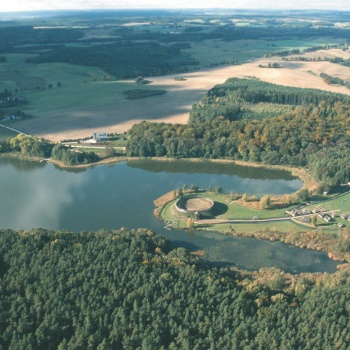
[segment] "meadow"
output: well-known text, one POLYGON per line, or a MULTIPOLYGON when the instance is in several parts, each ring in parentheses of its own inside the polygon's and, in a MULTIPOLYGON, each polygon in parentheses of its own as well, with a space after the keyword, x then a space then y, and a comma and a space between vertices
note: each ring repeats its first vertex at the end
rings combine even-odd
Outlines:
POLYGON ((6 139, 14 137, 18 134, 15 132, 2 127, 0 127, 0 141, 6 140, 6 139))
POLYGON ((289 39, 283 40, 237 40, 233 41, 213 40, 207 40, 203 42, 196 43, 192 43, 190 49, 185 50, 200 62, 200 67, 205 68, 219 66, 227 62, 231 64, 243 64, 254 60, 263 58, 265 55, 280 51, 296 49, 303 50, 317 46, 321 46, 329 44, 338 44, 342 41, 332 38, 317 38, 313 39, 307 39, 293 40, 289 39))

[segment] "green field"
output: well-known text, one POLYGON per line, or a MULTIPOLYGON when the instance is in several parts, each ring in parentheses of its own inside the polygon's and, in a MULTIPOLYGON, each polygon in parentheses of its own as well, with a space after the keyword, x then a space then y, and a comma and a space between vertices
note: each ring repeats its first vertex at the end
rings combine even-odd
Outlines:
MULTIPOLYGON (((65 81, 63 78, 62 87, 38 92, 31 92, 25 95, 29 101, 30 105, 25 111, 34 116, 43 116, 48 117, 52 115, 63 114, 71 111, 72 112, 80 108, 97 108, 102 106, 111 105, 116 106, 119 100, 123 100, 126 98, 122 91, 129 88, 133 85, 131 85, 119 82, 104 82, 100 81, 90 82, 82 82, 78 84, 65 85, 65 81)), ((78 70, 83 67, 77 67, 78 70)))
POLYGON ((7 56, 7 63, 0 63, 0 91, 7 89, 13 91, 17 91, 28 100, 28 105, 23 106, 22 110, 30 115, 37 117, 48 117, 62 113, 66 113, 84 107, 95 107, 118 103, 118 100, 123 100, 126 98, 122 91, 135 86, 131 84, 113 81, 113 78, 100 69, 95 67, 89 67, 65 64, 66 63, 47 63, 34 65, 25 63, 25 59, 29 55, 18 55, 12 54, 7 56))
POLYGON ((350 191, 348 191, 343 194, 335 196, 335 197, 330 199, 323 202, 322 201, 322 206, 327 210, 339 210, 339 213, 348 213, 350 216, 350 191))
POLYGON ((200 62, 201 67, 209 67, 213 64, 219 64, 225 61, 233 62, 240 64, 255 59, 264 57, 265 54, 273 52, 295 49, 303 50, 307 48, 329 44, 336 44, 341 43, 341 41, 333 38, 316 38, 312 40, 278 40, 274 41, 262 40, 239 40, 228 42, 220 40, 207 40, 203 42, 195 43, 191 44, 192 48, 185 50, 189 53, 197 60, 200 62))
POLYGON ((14 137, 18 134, 15 132, 2 127, 0 127, 0 141, 6 140, 6 139, 14 137))

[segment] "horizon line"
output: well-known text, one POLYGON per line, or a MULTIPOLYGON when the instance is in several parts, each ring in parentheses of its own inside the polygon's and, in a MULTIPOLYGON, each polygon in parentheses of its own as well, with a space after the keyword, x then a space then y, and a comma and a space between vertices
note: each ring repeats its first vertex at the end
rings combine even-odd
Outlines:
POLYGON ((267 11, 271 12, 284 11, 305 11, 328 12, 350 12, 350 9, 343 9, 325 8, 321 9, 313 8, 285 8, 281 7, 267 8, 249 8, 217 7, 199 8, 195 7, 191 8, 165 8, 155 7, 133 8, 109 8, 85 8, 84 9, 78 8, 52 9, 36 9, 1 11, 0 9, 0 14, 30 13, 49 12, 72 12, 81 11, 85 12, 92 11, 157 11, 155 10, 164 11, 208 11, 212 10, 218 11, 222 10, 241 11, 267 11))

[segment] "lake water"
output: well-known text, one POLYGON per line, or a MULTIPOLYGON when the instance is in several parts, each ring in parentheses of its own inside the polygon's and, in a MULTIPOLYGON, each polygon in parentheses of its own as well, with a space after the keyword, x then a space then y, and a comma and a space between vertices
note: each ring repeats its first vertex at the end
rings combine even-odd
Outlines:
POLYGON ((303 186, 300 180, 291 176, 288 172, 206 162, 192 163, 184 161, 165 162, 147 161, 124 162, 80 170, 62 170, 51 164, 9 159, 0 159, 0 228, 29 229, 37 227, 52 229, 66 229, 74 231, 93 231, 101 229, 117 229, 121 227, 134 228, 147 228, 165 236, 177 245, 198 249, 204 249, 209 260, 222 263, 234 264, 241 268, 253 270, 261 267, 274 266, 293 273, 325 271, 334 272, 337 264, 329 259, 325 253, 303 250, 277 242, 258 241, 254 239, 230 237, 211 232, 199 232, 191 235, 185 231, 168 231, 164 229, 164 224, 153 216, 153 200, 171 190, 179 188, 184 184, 195 184, 202 188, 221 186, 225 192, 230 192, 262 195, 291 193, 303 186))

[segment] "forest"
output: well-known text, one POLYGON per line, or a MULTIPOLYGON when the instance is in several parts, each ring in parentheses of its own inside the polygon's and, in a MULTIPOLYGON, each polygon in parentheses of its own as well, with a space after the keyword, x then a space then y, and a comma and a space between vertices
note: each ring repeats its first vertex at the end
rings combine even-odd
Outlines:
POLYGON ((165 239, 146 230, 127 230, 88 232, 48 231, 41 229, 26 231, 0 230, 0 349, 148 349, 304 349, 348 349, 350 345, 350 333, 349 274, 345 271, 335 275, 303 276, 287 276, 277 269, 262 270, 255 276, 238 272, 226 267, 209 265, 198 258, 190 255, 186 249, 173 247, 165 239))
POLYGON ((322 182, 323 186, 328 189, 349 181, 350 175, 349 156, 350 135, 349 116, 350 111, 349 96, 312 89, 304 89, 285 87, 254 80, 233 78, 212 89, 191 109, 189 125, 174 125, 162 123, 150 123, 144 122, 133 126, 129 133, 130 137, 127 149, 128 156, 164 156, 178 158, 224 158, 276 165, 309 166, 311 175, 322 182))
POLYGON ((140 75, 151 76, 168 74, 186 71, 190 67, 198 65, 198 62, 188 54, 184 54, 181 50, 188 47, 188 44, 180 44, 162 45, 156 42, 135 42, 116 41, 112 43, 100 44, 97 51, 96 46, 74 47, 57 47, 50 50, 41 52, 38 56, 26 59, 28 63, 64 62, 71 64, 90 66, 97 66, 118 79, 133 78, 140 75))

